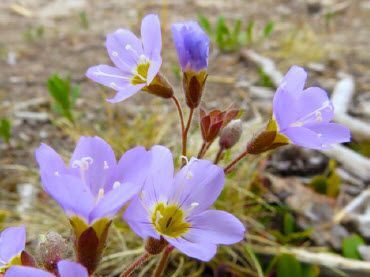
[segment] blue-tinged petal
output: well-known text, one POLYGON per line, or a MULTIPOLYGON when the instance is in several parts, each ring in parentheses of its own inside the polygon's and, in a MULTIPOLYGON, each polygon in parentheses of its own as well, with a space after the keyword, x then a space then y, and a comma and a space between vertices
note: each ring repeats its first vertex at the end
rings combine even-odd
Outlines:
POLYGON ((192 158, 189 163, 185 166, 176 174, 173 188, 169 202, 179 204, 183 208, 189 211, 190 214, 194 214, 199 213, 210 207, 214 202, 222 191, 224 184, 224 173, 222 168, 207 160, 200 160, 192 158))
POLYGON ((195 243, 191 241, 187 240, 183 238, 166 238, 166 239, 169 243, 180 251, 188 256, 198 259, 202 261, 208 261, 212 259, 215 255, 217 250, 217 246, 214 244, 205 242, 203 243, 195 243))
POLYGON ((196 215, 195 215, 190 218, 191 227, 189 232, 184 236, 192 241, 200 242, 201 243, 206 242, 216 244, 231 244, 236 243, 240 241, 244 238, 245 228, 244 226, 236 217, 229 213, 223 211, 213 210, 208 210, 196 215))
POLYGON ((116 172, 109 183, 107 185, 105 190, 108 191, 112 188, 113 183, 117 181, 122 183, 124 182, 128 182, 138 186, 142 187, 146 178, 149 173, 149 170, 151 162, 151 153, 143 147, 136 147, 125 152, 121 158, 118 163, 116 172))
POLYGON ((102 64, 103 65, 99 65, 91 67, 87 70, 86 75, 87 77, 96 82, 111 88, 117 91, 124 89, 129 84, 132 74, 128 74, 125 72, 115 67, 110 66, 102 64))
POLYGON ((349 142, 351 137, 350 130, 346 127, 340 124, 334 123, 322 123, 320 124, 316 124, 309 127, 309 129, 315 132, 319 138, 321 142, 321 144, 326 146, 326 147, 331 145, 332 144, 340 143, 349 142))
POLYGON ((0 235, 0 261, 4 263, 6 263, 10 262, 12 258, 16 257, 18 255, 25 249, 26 237, 26 230, 24 226, 19 226, 21 227, 10 227, 3 230, 0 235))
POLYGON ((291 127, 282 131, 282 135, 283 134, 288 137, 290 141, 294 144, 304 147, 314 149, 323 149, 323 146, 319 137, 315 132, 307 128, 303 127, 291 127))
POLYGON ((142 21, 141 28, 141 37, 143 44, 144 52, 147 57, 151 60, 160 58, 161 53, 162 43, 161 31, 160 22, 158 16, 154 14, 149 14, 144 17, 142 21))
POLYGON ((160 238, 159 234, 155 231, 152 224, 150 220, 149 207, 144 207, 144 203, 140 199, 139 197, 135 197, 131 202, 125 212, 123 216, 123 220, 125 220, 133 231, 139 236, 144 239, 151 237, 158 239, 160 238))
POLYGON ((173 185, 174 169, 173 158, 172 154, 169 149, 163 146, 157 145, 151 148, 150 152, 152 157, 151 162, 149 173, 147 179, 143 188, 142 196, 147 205, 151 206, 152 204, 156 203, 161 200, 167 200, 173 185))
POLYGON ((40 168, 41 175, 48 174, 65 174, 67 171, 66 165, 58 153, 53 149, 49 146, 45 144, 41 144, 41 146, 35 150, 35 156, 38 164, 40 168))
POLYGON ((304 127, 310 124, 314 124, 324 122, 330 122, 333 118, 333 108, 332 104, 329 99, 327 93, 322 89, 318 87, 310 87, 305 90, 300 94, 296 105, 298 108, 298 113, 296 121, 296 124, 303 124, 304 127))
POLYGON ((105 187, 106 184, 110 179, 116 169, 116 160, 115 155, 110 145, 102 139, 98 137, 81 137, 78 142, 71 159, 70 166, 79 172, 82 181, 85 182, 90 189, 93 195, 97 196, 100 189, 105 187))
POLYGON ((145 83, 143 84, 134 85, 130 84, 128 85, 124 88, 117 92, 115 96, 112 98, 107 99, 108 102, 113 103, 117 103, 122 101, 137 93, 143 88, 145 87, 145 83))
POLYGON ((151 60, 150 63, 150 65, 148 70, 147 81, 147 85, 149 85, 153 80, 158 73, 162 63, 162 61, 161 57, 160 57, 155 60, 151 60))
POLYGON ((142 44, 135 34, 128 30, 124 29, 119 29, 112 33, 107 35, 106 43, 106 47, 109 55, 114 64, 120 69, 125 72, 131 72, 136 66, 143 52, 142 44))
POLYGON ((98 219, 103 218, 112 218, 123 206, 126 203, 136 195, 140 190, 141 186, 130 183, 124 183, 117 186, 119 187, 113 189, 108 192, 101 198, 96 206, 93 210, 90 215, 89 222, 91 223, 98 219))
POLYGON ((61 206, 68 216, 76 215, 82 217, 88 222, 89 215, 93 208, 95 204, 95 199, 88 186, 84 183, 78 178, 74 176, 68 175, 63 175, 55 176, 54 174, 46 175, 42 180, 44 189, 60 206, 61 206))
POLYGON ((48 272, 37 268, 24 266, 11 266, 6 272, 4 277, 54 277, 56 276, 48 272))
POLYGON ((301 67, 297 66, 292 66, 289 70, 284 77, 282 82, 278 88, 286 91, 291 94, 296 94, 303 91, 305 84, 307 76, 307 72, 301 67))
POLYGON ((59 261, 57 265, 60 277, 89 277, 89 275, 85 267, 80 264, 73 262, 65 260, 61 260, 63 261, 59 261))

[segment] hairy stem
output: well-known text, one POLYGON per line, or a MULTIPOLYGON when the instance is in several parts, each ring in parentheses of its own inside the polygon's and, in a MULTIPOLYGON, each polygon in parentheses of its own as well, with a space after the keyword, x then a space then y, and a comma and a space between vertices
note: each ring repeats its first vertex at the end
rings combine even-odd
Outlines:
POLYGON ((186 157, 187 153, 187 139, 189 128, 190 130, 191 123, 193 116, 194 112, 194 108, 191 108, 190 111, 187 123, 182 135, 182 156, 186 157))
POLYGON ((180 119, 181 127, 181 133, 183 134, 185 128, 184 123, 183 112, 180 104, 177 98, 174 95, 171 97, 175 104, 177 108, 180 119))
POLYGON ((233 170, 234 166, 248 154, 248 151, 246 150, 243 152, 231 162, 227 165, 224 169, 225 174, 229 173, 233 170))
POLYGON ((224 147, 220 146, 216 156, 214 160, 214 164, 218 164, 218 163, 221 159, 224 149, 224 147))
POLYGON ((167 264, 167 262, 171 252, 174 248, 173 246, 168 246, 164 251, 161 258, 159 263, 156 268, 152 276, 155 277, 160 277, 164 270, 167 264))
POLYGON ((207 142, 203 141, 202 145, 198 153, 197 158, 199 159, 203 156, 203 152, 205 149, 207 145, 207 142))
POLYGON ((124 271, 121 275, 121 277, 126 277, 130 276, 133 272, 135 270, 139 267, 149 259, 151 255, 149 253, 145 252, 124 271))

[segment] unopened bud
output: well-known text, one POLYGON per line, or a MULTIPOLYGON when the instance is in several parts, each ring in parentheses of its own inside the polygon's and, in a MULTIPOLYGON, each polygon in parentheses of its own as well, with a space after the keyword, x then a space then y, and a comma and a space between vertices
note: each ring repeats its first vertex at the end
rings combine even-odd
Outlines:
POLYGON ((231 121, 222 131, 221 131, 219 143, 221 147, 225 149, 229 149, 233 147, 239 140, 241 136, 243 130, 242 127, 242 123, 240 119, 239 119, 231 121))
POLYGON ((199 71, 201 72, 185 71, 183 74, 183 88, 187 105, 191 108, 197 108, 199 105, 202 97, 203 91, 207 77, 207 74, 205 70, 199 71))
POLYGON ((45 235, 41 235, 39 241, 37 249, 37 253, 39 262, 49 271, 55 273, 57 269, 57 263, 61 260, 66 258, 71 254, 71 249, 64 238, 59 234, 55 232, 49 232, 45 235))
POLYGON ((145 247, 146 251, 150 254, 155 255, 160 254, 167 245, 168 244, 166 240, 165 240, 161 237, 159 240, 151 237, 149 237, 146 242, 145 247))

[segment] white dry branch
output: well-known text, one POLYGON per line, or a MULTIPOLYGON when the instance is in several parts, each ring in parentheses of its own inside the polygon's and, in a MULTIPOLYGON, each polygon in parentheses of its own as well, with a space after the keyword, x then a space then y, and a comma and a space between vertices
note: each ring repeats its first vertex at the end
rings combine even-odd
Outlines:
POLYGON ((332 253, 318 252, 309 251, 303 248, 292 247, 274 246, 263 246, 253 245, 252 247, 254 251, 260 254, 275 255, 278 253, 284 253, 293 255, 300 261, 311 264, 314 264, 330 268, 333 268, 341 270, 352 270, 365 273, 370 273, 370 262, 361 261, 345 258, 341 256, 332 253))
POLYGON ((352 136, 359 139, 365 139, 370 138, 370 124, 358 119, 351 116, 348 113, 349 106, 352 100, 355 90, 355 83, 353 77, 346 74, 336 85, 333 91, 331 99, 334 107, 334 120, 346 126, 351 130, 352 136))
POLYGON ((365 157, 350 149, 341 145, 334 145, 329 149, 321 151, 329 157, 336 160, 340 162, 344 168, 352 174, 359 177, 364 180, 370 180, 370 159, 365 157))

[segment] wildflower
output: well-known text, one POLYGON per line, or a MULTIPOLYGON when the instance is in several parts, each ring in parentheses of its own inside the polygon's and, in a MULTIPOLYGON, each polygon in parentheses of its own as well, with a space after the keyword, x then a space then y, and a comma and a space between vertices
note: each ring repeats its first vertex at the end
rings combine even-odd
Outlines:
POLYGON ((265 131, 260 134, 256 139, 249 144, 249 153, 256 154, 285 144, 292 143, 301 146, 313 149, 328 149, 332 144, 346 142, 350 141, 350 132, 348 128, 342 125, 330 122, 333 118, 333 107, 326 92, 322 89, 318 87, 311 87, 304 89, 307 74, 302 67, 292 66, 285 76, 282 82, 276 91, 273 102, 273 117, 270 121, 265 131))
POLYGON ((0 273, 5 272, 10 266, 15 265, 22 265, 22 255, 24 252, 26 240, 26 232, 25 227, 21 227, 10 227, 3 230, 0 235, 0 273))
POLYGON ((141 28, 141 40, 134 34, 130 31, 125 29, 117 29, 114 33, 108 34, 106 41, 106 47, 110 58, 116 67, 103 64, 91 67, 86 71, 86 76, 94 81, 111 88, 117 92, 115 96, 107 101, 112 103, 116 103, 124 100, 142 90, 165 98, 169 98, 173 95, 173 91, 171 87, 164 77, 159 74, 159 70, 162 63, 161 53, 162 43, 160 23, 157 15, 151 14, 143 17, 141 28))
POLYGON ((103 250, 111 220, 121 207, 135 195, 141 188, 150 164, 150 153, 142 147, 137 147, 126 152, 117 164, 113 150, 105 141, 98 137, 81 137, 72 156, 69 167, 65 165, 61 157, 49 146, 42 144, 36 151, 36 158, 40 168, 42 183, 45 191, 63 208, 69 219, 75 234, 75 246, 79 262, 83 264, 91 273, 95 268, 103 250))
MULTIPOLYGON (((152 155, 152 167, 141 193, 132 200, 123 217, 134 231, 149 242, 157 241, 158 242, 165 241, 187 255, 207 262, 215 255, 218 244, 233 244, 243 239, 245 229, 242 223, 235 217, 227 212, 209 209, 219 195, 224 185, 224 174, 221 168, 206 160, 200 160, 193 158, 174 176, 174 170, 172 154, 167 148, 160 146, 154 146, 151 151, 152 155)), ((146 249, 151 249, 150 245, 146 249)))
POLYGON ((205 83, 207 77, 207 73, 209 49, 210 40, 206 34, 201 28, 197 22, 191 21, 177 23, 172 25, 172 33, 179 60, 183 73, 183 86, 186 98, 187 105, 191 108, 195 108, 199 105, 205 83))
MULTIPOLYGON (((58 275, 56 276, 63 277, 89 277, 88 273, 85 267, 77 263, 65 260, 61 260, 63 261, 58 262, 57 269, 58 267, 58 275)), ((12 266, 6 273, 4 277, 26 277, 24 276, 31 277, 55 277, 56 275, 46 271, 37 268, 24 266, 12 266)))
POLYGON ((240 110, 236 109, 230 106, 226 111, 221 111, 216 109, 209 111, 209 112, 202 108, 200 108, 200 121, 202 137, 205 142, 211 142, 217 137, 219 133, 229 122, 237 117, 240 111, 240 110))

